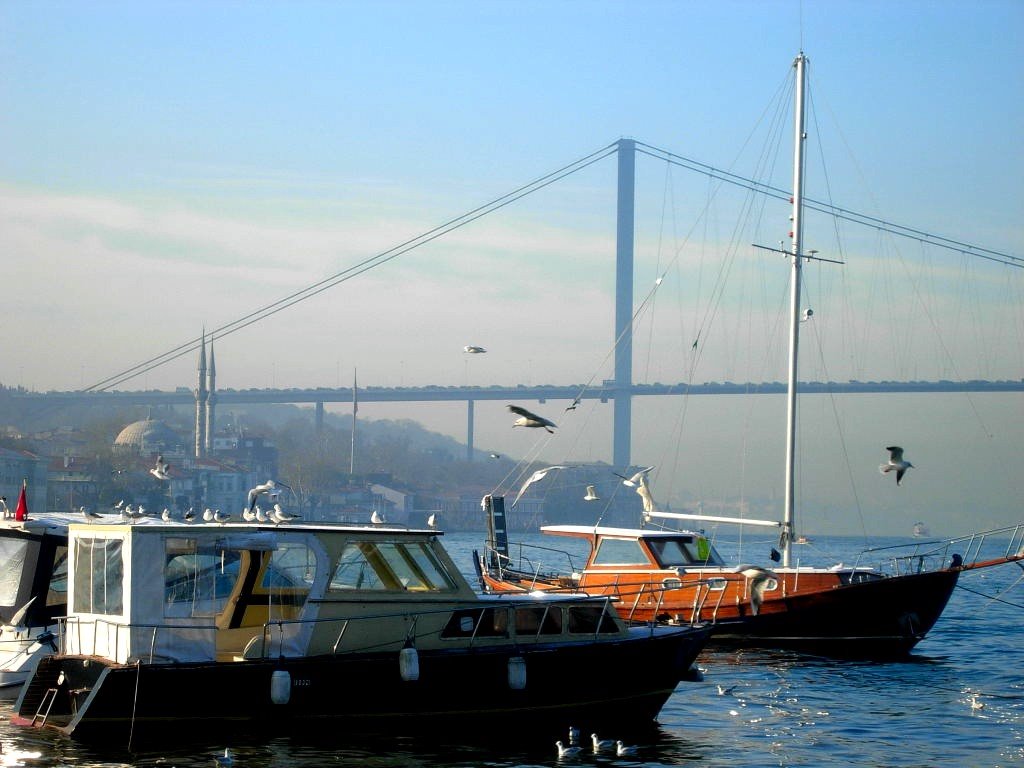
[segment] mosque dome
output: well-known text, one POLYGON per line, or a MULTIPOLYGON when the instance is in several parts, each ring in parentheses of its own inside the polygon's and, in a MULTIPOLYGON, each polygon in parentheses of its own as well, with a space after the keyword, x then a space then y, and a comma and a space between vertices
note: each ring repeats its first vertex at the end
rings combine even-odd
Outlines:
POLYGON ((181 444, 181 439, 177 433, 161 420, 146 419, 132 423, 123 428, 114 440, 114 448, 141 452, 153 450, 166 450, 181 444))

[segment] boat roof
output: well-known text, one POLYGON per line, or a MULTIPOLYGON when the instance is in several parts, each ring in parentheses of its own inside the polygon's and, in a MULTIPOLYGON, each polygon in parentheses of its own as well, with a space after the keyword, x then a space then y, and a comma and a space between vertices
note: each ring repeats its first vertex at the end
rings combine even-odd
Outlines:
POLYGON ((157 532, 172 531, 176 532, 191 531, 206 533, 215 533, 219 531, 246 532, 274 532, 299 531, 317 533, 321 532, 371 534, 383 537, 397 534, 442 536, 444 531, 430 528, 412 528, 396 525, 344 524, 325 522, 304 522, 298 521, 276 525, 272 523, 246 522, 242 521, 222 523, 202 521, 198 522, 164 521, 159 518, 145 518, 131 523, 123 522, 118 519, 110 522, 86 523, 78 516, 71 516, 75 518, 69 529, 78 534, 87 531, 110 531, 141 530, 157 532))
POLYGON ((82 515, 68 512, 47 512, 45 513, 32 513, 24 520, 6 519, 0 520, 0 535, 6 532, 13 532, 34 534, 67 535, 68 527, 72 524, 82 522, 82 515))
POLYGON ((612 536, 655 539, 660 538, 676 538, 680 536, 701 536, 701 534, 686 530, 674 530, 614 527, 603 526, 565 525, 547 525, 540 528, 541 532, 546 534, 587 538, 598 536, 612 536))

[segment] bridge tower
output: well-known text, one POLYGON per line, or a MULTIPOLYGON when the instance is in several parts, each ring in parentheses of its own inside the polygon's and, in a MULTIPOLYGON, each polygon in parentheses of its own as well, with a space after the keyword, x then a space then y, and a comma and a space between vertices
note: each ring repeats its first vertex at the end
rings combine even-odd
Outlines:
POLYGON ((615 347, 614 364, 615 386, 613 398, 613 465, 626 468, 631 462, 631 398, 634 246, 635 166, 635 141, 631 139, 619 139, 618 145, 617 228, 616 251, 615 324, 615 347))

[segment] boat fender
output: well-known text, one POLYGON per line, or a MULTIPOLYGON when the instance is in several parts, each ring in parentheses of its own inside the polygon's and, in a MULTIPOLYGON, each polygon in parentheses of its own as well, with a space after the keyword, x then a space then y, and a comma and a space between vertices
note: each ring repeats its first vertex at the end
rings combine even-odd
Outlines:
POLYGON ((289 672, 285 670, 276 670, 272 673, 270 685, 270 695, 272 703, 279 705, 288 704, 290 699, 291 684, 291 680, 289 672))
POLYGON ((399 668, 402 681, 416 681, 419 677, 419 668, 418 653, 415 647, 408 645, 400 650, 399 655, 399 668))
POLYGON ((508 662, 508 684, 511 690, 523 690, 526 686, 526 663, 524 657, 518 656, 516 657, 511 657, 508 662))

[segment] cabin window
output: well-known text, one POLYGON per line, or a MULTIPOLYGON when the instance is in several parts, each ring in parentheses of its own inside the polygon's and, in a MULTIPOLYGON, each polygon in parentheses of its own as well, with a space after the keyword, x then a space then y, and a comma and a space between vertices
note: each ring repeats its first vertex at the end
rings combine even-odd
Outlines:
POLYGON ((24 569, 29 544, 28 540, 8 539, 0 539, 0 605, 13 607, 18 599, 18 594, 22 573, 24 569))
POLYGON ((678 567, 697 564, 702 565, 722 565, 724 561, 712 546, 709 540, 701 536, 696 538, 688 537, 647 539, 648 543, 661 567, 678 567))
POLYGON ((240 553, 236 551, 200 548, 196 539, 171 537, 165 540, 165 563, 164 570, 165 586, 164 615, 168 617, 213 617, 222 611, 238 577, 240 566, 240 553))
POLYGON ((592 560, 594 565, 622 565, 626 564, 643 565, 649 565, 649 560, 639 542, 634 539, 603 538, 592 560))
POLYGON ((316 568, 315 555, 309 547, 301 543, 283 543, 272 553, 270 562, 264 573, 261 585, 264 589, 286 589, 308 591, 312 583, 316 568))
POLYGON ((543 606, 518 607, 514 609, 516 635, 557 635, 562 633, 562 616, 561 608, 556 605, 543 606))
POLYGON ((55 551, 49 586, 46 599, 46 606, 58 606, 67 604, 68 556, 68 550, 66 546, 58 546, 55 551))
POLYGON ((73 598, 73 610, 78 613, 88 613, 106 615, 122 615, 123 542, 119 539, 80 538, 75 540, 75 582, 73 598))
POLYGON ((329 587, 330 591, 357 590, 412 591, 455 591, 456 583, 426 542, 379 541, 375 542, 352 542, 348 544, 340 557, 329 587))
POLYGON ((568 610, 568 629, 569 633, 585 634, 606 633, 618 633, 618 627, 609 610, 598 606, 570 606, 568 610))
POLYGON ((497 608, 455 610, 441 633, 441 638, 494 637, 508 637, 508 612, 505 607, 497 608))

